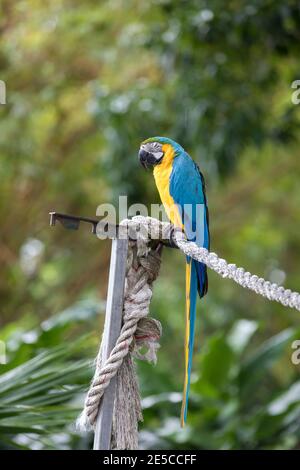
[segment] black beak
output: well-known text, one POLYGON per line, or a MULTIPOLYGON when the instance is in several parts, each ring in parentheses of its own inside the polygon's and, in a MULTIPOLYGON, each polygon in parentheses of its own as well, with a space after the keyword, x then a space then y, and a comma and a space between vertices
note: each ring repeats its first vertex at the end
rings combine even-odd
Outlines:
POLYGON ((139 152, 139 157, 141 165, 146 169, 148 169, 149 166, 152 166, 158 163, 157 159, 149 152, 146 151, 142 149, 139 152))

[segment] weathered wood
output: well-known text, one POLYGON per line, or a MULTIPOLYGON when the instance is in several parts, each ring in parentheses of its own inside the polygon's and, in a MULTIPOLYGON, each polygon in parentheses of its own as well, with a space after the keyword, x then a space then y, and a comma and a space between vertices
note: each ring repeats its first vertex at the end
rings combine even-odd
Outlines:
MULTIPOLYGON (((107 300, 103 339, 103 354, 104 360, 109 356, 110 352, 114 346, 121 330, 123 302, 124 300, 124 288, 128 247, 128 240, 124 239, 113 239, 112 243, 110 267, 107 300)), ((94 450, 110 450, 113 411, 116 388, 116 377, 114 377, 105 391, 102 400, 97 420, 94 438, 94 450)))

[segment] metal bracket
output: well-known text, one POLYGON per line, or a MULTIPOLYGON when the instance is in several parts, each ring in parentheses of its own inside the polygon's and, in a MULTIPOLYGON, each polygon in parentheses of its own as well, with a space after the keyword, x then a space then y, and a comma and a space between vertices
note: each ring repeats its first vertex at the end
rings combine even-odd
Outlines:
MULTIPOLYGON (((96 235, 102 233, 106 235, 106 237, 111 239, 120 238, 124 239, 127 238, 135 242, 135 238, 131 238, 126 228, 121 225, 111 223, 92 218, 72 215, 57 212, 53 212, 49 212, 50 218, 50 226, 55 226, 57 221, 59 221, 65 229, 72 230, 78 230, 81 222, 91 225, 91 233, 96 235)), ((157 244, 162 244, 167 247, 172 248, 178 249, 175 240, 174 233, 174 228, 171 228, 170 233, 170 238, 163 240, 157 240, 157 244)))

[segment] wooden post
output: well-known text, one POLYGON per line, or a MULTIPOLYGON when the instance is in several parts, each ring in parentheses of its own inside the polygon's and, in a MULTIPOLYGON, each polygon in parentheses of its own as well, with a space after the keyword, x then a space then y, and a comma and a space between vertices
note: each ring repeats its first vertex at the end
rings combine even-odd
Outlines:
MULTIPOLYGON (((124 287, 126 271, 128 244, 128 239, 113 239, 112 243, 110 267, 104 331, 103 336, 103 356, 104 360, 108 357, 115 344, 121 329, 123 304, 124 298, 124 287)), ((97 419, 94 438, 94 450, 109 450, 111 441, 112 421, 116 387, 116 377, 114 377, 105 391, 102 400, 97 419)))

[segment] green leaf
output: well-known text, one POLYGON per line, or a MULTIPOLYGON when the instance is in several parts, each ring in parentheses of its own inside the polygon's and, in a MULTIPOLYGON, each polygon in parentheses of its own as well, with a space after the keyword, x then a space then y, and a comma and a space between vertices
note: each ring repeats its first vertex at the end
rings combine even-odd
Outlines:
POLYGON ((295 329, 289 328, 268 340, 260 347, 247 359, 242 363, 239 378, 240 383, 244 394, 248 392, 248 388, 254 386, 267 371, 271 368, 275 361, 279 359, 285 349, 291 342, 297 333, 295 329))
POLYGON ((300 381, 296 382, 287 390, 270 403, 267 410, 269 414, 273 416, 280 414, 285 413, 291 405, 300 404, 300 381))
POLYGON ((212 386, 216 389, 220 389, 225 384, 228 379, 234 359, 234 353, 224 337, 220 335, 217 335, 210 339, 201 361, 200 368, 201 377, 200 381, 208 384, 212 386))

